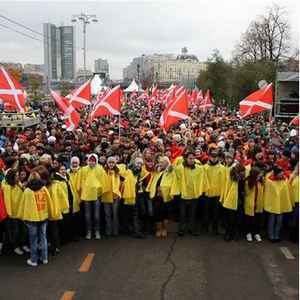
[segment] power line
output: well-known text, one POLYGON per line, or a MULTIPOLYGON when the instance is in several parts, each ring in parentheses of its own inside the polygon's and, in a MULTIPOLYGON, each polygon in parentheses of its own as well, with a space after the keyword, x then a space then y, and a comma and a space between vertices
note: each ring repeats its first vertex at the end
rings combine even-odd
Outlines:
POLYGON ((0 18, 2 18, 14 24, 24 28, 32 32, 33 33, 37 34, 41 36, 45 36, 43 34, 28 27, 20 23, 9 18, 5 16, 0 14, 0 18))
POLYGON ((6 25, 0 23, 0 27, 2 27, 6 29, 10 30, 19 34, 27 37, 40 42, 44 42, 43 41, 39 39, 25 33, 12 28, 6 25))

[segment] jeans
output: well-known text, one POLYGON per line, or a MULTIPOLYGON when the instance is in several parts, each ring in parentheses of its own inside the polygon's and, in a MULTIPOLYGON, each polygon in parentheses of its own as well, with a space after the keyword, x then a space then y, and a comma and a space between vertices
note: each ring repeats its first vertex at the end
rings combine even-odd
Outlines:
POLYGON ((280 232, 282 224, 283 216, 283 214, 277 214, 271 213, 269 214, 268 225, 268 236, 270 240, 279 239, 280 239, 280 232))
POLYGON ((203 221, 202 225, 205 230, 206 231, 210 230, 209 229, 210 224, 212 223, 213 230, 217 233, 219 225, 220 206, 219 197, 205 197, 204 202, 204 212, 203 221))
POLYGON ((47 228, 47 221, 44 221, 40 222, 26 222, 26 225, 28 229, 30 243, 31 257, 31 261, 35 263, 38 263, 39 258, 43 261, 48 259, 48 249, 46 232, 47 228), (39 257, 38 248, 38 244, 41 248, 41 252, 39 257))
POLYGON ((119 233, 119 207, 122 199, 118 198, 114 200, 113 203, 104 203, 104 208, 106 225, 105 229, 106 235, 118 235, 119 233))
POLYGON ((100 206, 101 204, 99 200, 95 200, 97 201, 84 201, 85 216, 86 228, 87 232, 92 232, 92 207, 94 207, 94 230, 96 231, 100 231, 100 206))
POLYGON ((187 229, 192 232, 195 232, 196 228, 196 218, 197 200, 195 199, 187 200, 181 199, 179 203, 180 213, 179 228, 179 232, 186 232, 187 229))

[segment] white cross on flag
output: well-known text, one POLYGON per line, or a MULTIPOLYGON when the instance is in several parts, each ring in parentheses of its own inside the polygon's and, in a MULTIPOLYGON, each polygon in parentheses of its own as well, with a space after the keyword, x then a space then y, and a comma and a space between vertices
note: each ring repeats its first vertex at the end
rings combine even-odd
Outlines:
POLYGON ((273 84, 271 83, 254 92, 248 96, 239 103, 240 107, 240 114, 242 118, 261 112, 268 110, 272 110, 273 94, 273 84))
POLYGON ((78 109, 82 108, 87 105, 89 105, 92 103, 90 102, 91 96, 91 81, 89 80, 86 82, 77 89, 72 92, 68 95, 67 94, 66 98, 69 99, 69 103, 75 108, 78 109))
POLYGON ((26 97, 26 93, 21 84, 6 71, 3 66, 0 66, 0 98, 5 102, 10 104, 10 107, 12 107, 15 109, 20 112, 24 112, 24 109, 26 97))
POLYGON ((51 94, 56 104, 64 115, 65 123, 67 127, 67 131, 72 131, 78 127, 80 119, 80 115, 79 114, 69 102, 65 97, 63 97, 55 92, 51 90, 51 94))
POLYGON ((213 104, 210 93, 210 90, 207 90, 206 94, 204 98, 201 102, 199 106, 199 109, 202 110, 207 110, 213 107, 213 104))
POLYGON ((121 100, 122 92, 119 85, 112 89, 103 97, 97 99, 90 114, 90 119, 91 121, 95 118, 99 116, 107 116, 118 115, 120 114, 121 106, 121 100))

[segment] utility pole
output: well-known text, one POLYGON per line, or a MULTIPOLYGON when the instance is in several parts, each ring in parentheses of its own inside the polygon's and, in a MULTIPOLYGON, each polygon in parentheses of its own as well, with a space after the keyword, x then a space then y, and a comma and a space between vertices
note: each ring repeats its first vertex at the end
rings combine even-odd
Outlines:
POLYGON ((78 15, 73 15, 71 21, 74 22, 81 21, 83 24, 83 49, 82 47, 83 53, 83 62, 84 78, 86 75, 87 70, 86 67, 86 29, 87 25, 91 23, 92 22, 96 23, 98 20, 96 15, 90 15, 83 13, 82 13, 78 15))

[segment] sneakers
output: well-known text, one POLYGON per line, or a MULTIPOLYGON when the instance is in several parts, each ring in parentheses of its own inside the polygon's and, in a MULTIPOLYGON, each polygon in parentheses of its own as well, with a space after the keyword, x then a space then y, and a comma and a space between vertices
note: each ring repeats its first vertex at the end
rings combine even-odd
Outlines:
POLYGON ((262 238, 261 238, 260 234, 255 234, 254 237, 257 242, 262 242, 262 238))
POLYGON ((92 236, 91 237, 91 232, 88 232, 86 236, 87 241, 88 240, 91 240, 92 236))
POLYGON ((18 247, 14 249, 14 253, 20 256, 24 254, 24 252, 18 247))
POLYGON ((95 234, 95 238, 96 240, 100 240, 101 238, 100 232, 98 231, 96 231, 95 234))
POLYGON ((249 232, 246 236, 246 238, 248 242, 252 242, 253 240, 251 232, 250 234, 249 232))
POLYGON ((48 263, 48 260, 46 259, 41 262, 45 265, 49 264, 48 263))
POLYGON ((0 255, 1 255, 3 247, 3 243, 0 243, 0 255))
POLYGON ((27 262, 28 265, 34 267, 36 267, 38 264, 36 262, 32 262, 31 259, 28 259, 27 262))
POLYGON ((22 250, 26 253, 30 253, 30 251, 29 247, 25 245, 25 246, 22 247, 22 250))

